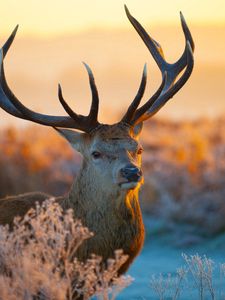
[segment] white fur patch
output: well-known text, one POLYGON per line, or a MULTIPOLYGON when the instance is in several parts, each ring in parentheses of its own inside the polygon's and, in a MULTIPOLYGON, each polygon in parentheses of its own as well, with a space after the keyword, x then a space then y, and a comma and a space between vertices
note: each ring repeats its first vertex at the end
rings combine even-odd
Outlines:
POLYGON ((133 189, 137 187, 139 183, 140 182, 127 182, 120 184, 121 189, 126 190, 133 189))

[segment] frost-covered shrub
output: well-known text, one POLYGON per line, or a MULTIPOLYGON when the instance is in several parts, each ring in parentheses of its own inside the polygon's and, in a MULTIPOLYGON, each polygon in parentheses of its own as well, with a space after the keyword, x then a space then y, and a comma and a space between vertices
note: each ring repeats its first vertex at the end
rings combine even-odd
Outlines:
POLYGON ((15 300, 52 299, 56 300, 75 299, 82 295, 84 299, 88 299, 95 294, 99 299, 114 299, 117 293, 131 282, 131 277, 117 276, 117 271, 126 260, 127 256, 123 255, 121 251, 115 251, 115 259, 109 259, 105 268, 103 268, 101 258, 94 255, 84 263, 77 260, 75 256, 76 251, 81 244, 92 235, 87 228, 83 227, 80 221, 74 220, 72 210, 63 213, 61 207, 51 199, 44 202, 42 206, 36 204, 36 209, 32 209, 26 214, 24 218, 16 218, 14 222, 14 228, 11 232, 8 227, 0 226, 0 300, 15 300))
POLYGON ((185 266, 177 270, 176 274, 168 274, 164 275, 160 274, 157 276, 153 275, 150 281, 150 286, 157 296, 156 300, 157 299, 162 300, 169 299, 173 300, 192 299, 201 300, 205 299, 220 300, 225 299, 225 291, 224 287, 225 279, 225 264, 221 264, 217 265, 210 259, 205 256, 202 257, 197 254, 189 256, 183 253, 183 258, 185 262, 185 266))

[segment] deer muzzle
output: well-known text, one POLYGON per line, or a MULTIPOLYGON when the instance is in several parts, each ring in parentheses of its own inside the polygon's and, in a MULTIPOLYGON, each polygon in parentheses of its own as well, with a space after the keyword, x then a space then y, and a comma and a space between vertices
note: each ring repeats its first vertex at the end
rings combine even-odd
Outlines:
POLYGON ((137 167, 133 165, 127 165, 127 166, 121 169, 120 172, 122 177, 128 181, 126 182, 139 182, 141 180, 142 176, 142 171, 137 167))

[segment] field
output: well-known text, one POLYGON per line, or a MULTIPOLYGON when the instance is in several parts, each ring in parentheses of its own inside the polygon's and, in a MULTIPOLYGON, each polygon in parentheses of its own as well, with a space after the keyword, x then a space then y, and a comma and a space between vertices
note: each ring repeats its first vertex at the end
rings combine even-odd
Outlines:
MULTIPOLYGON (((203 119, 196 121, 184 121, 154 120, 147 123, 142 137, 144 149, 143 160, 143 166, 145 177, 145 183, 141 191, 141 202, 146 228, 146 237, 145 246, 142 253, 129 272, 137 280, 117 299, 137 299, 142 296, 146 299, 156 299, 150 291, 149 282, 151 274, 165 273, 169 272, 173 274, 182 262, 181 253, 184 252, 190 254, 198 253, 212 257, 217 262, 223 262, 225 219, 225 207, 224 203, 225 183, 225 119, 221 117, 213 120, 203 119), (147 264, 148 268, 142 269, 147 264)), ((14 126, 0 131, 0 197, 31 191, 40 190, 57 196, 67 192, 79 169, 81 157, 70 149, 69 145, 51 129, 42 128, 37 126, 16 129, 14 126)))
MULTIPOLYGON (((225 133, 223 129, 225 125, 225 118, 219 118, 214 120, 206 120, 179 122, 153 120, 146 125, 142 137, 144 149, 143 160, 143 166, 145 177, 145 183, 142 189, 141 202, 144 213, 157 216, 166 220, 170 223, 181 224, 185 223, 196 227, 201 236, 210 236, 224 231, 224 209, 223 205, 225 190, 225 133)), ((41 190, 56 196, 66 193, 79 169, 81 158, 54 130, 34 126, 21 129, 9 128, 1 131, 0 140, 1 155, 0 160, 0 197, 37 190, 41 190)))

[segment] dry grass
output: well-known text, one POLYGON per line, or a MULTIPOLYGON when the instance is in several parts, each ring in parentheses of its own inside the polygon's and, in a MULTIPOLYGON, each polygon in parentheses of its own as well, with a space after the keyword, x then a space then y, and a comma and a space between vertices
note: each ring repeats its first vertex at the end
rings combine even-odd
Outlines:
POLYGON ((194 231, 203 236, 211 236, 225 231, 225 223, 224 219, 225 211, 224 199, 225 189, 225 132, 223 129, 225 126, 225 119, 222 118, 214 120, 201 120, 193 122, 167 122, 157 121, 150 123, 145 133, 144 139, 145 143, 145 149, 143 165, 145 177, 145 183, 142 193, 144 211, 150 214, 166 220, 166 224, 187 224, 194 227, 194 231))
POLYGON ((78 167, 79 161, 79 157, 74 154, 67 143, 52 130, 45 128, 38 128, 33 126, 20 130, 13 128, 8 128, 0 133, 0 147, 1 151, 0 156, 0 197, 4 197, 6 195, 12 195, 29 191, 40 190, 51 193, 56 196, 61 194, 67 191, 72 180, 73 175, 78 167))

